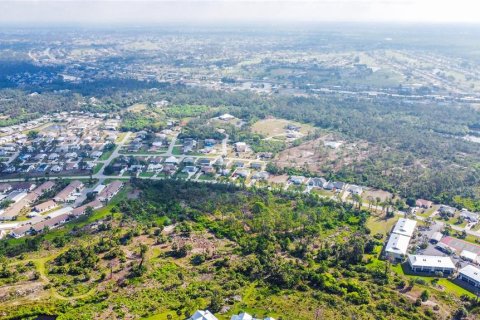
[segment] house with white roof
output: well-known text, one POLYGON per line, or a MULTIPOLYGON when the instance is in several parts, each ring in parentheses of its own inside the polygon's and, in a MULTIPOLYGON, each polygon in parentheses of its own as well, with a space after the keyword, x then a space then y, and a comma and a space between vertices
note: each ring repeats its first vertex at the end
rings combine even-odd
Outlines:
POLYGON ((459 270, 459 274, 458 278, 468 283, 473 286, 478 287, 480 287, 480 269, 471 265, 468 265, 463 268, 459 270))
POLYGON ((57 160, 59 157, 60 156, 56 153, 52 153, 48 156, 48 160, 57 160))
POLYGON ((419 255, 408 255, 408 262, 413 272, 428 272, 430 273, 441 272, 445 274, 452 274, 455 270, 455 265, 450 257, 439 256, 419 255))
POLYGON ((161 172, 163 169, 163 165, 161 164, 149 164, 147 168, 147 172, 161 172))
POLYGON ((78 157, 78 154, 75 152, 70 152, 65 154, 65 158, 70 159, 74 159, 78 157))
POLYGON ((300 185, 303 184, 306 178, 303 176, 291 176, 289 180, 292 183, 296 185, 300 185))
POLYGON ((410 240, 409 236, 402 235, 400 234, 392 233, 389 239, 385 248, 385 253, 387 257, 393 260, 402 260, 406 256, 410 240))
POLYGON ((235 118, 234 116, 227 113, 225 114, 224 114, 220 116, 219 117, 220 120, 227 121, 231 120, 235 118))
POLYGON ((430 242, 435 243, 436 243, 440 242, 443 237, 443 234, 440 232, 435 232, 431 235, 430 240, 430 242))
POLYGON ((234 144, 236 152, 246 152, 247 148, 247 146, 245 142, 237 142, 234 144))
POLYGON ((175 164, 175 165, 179 163, 179 161, 175 156, 171 156, 167 158, 166 158, 164 162, 167 164, 175 164))
POLYGON ((349 185, 348 190, 346 190, 352 194, 359 195, 361 195, 363 192, 363 188, 359 186, 355 185, 349 185))
POLYGON ((90 155, 92 158, 96 158, 96 159, 102 156, 103 152, 98 150, 97 151, 93 151, 90 155))
POLYGON ((417 221, 409 219, 401 218, 400 218, 394 227, 392 231, 392 233, 403 235, 408 237, 412 237, 413 233, 414 233, 417 222, 417 221))
POLYGON ((206 310, 198 310, 187 320, 218 320, 210 311, 206 310))
POLYGON ((479 215, 477 213, 471 212, 465 209, 462 209, 460 216, 466 220, 467 220, 470 222, 477 223, 479 219, 479 215))

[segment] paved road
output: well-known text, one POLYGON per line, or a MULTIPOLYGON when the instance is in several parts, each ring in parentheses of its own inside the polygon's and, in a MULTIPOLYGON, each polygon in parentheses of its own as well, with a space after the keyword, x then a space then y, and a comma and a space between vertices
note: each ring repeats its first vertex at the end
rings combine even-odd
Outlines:
POLYGON ((227 144, 229 139, 229 135, 225 133, 225 137, 222 141, 222 156, 226 157, 228 152, 227 151, 227 144))
POLYGON ((103 169, 109 165, 115 158, 119 156, 119 152, 121 149, 129 139, 132 133, 133 132, 128 132, 118 144, 115 149, 107 160, 103 161, 104 164, 101 170, 97 173, 93 175, 93 178, 99 179, 101 183, 107 176, 103 175, 103 169))
POLYGON ((173 149, 175 146, 177 139, 178 135, 175 135, 172 139, 172 140, 169 146, 167 152, 163 155, 168 156, 166 157, 172 156, 173 149))
POLYGON ((19 156, 20 152, 20 150, 17 151, 13 154, 12 154, 6 163, 9 164, 15 159, 19 156))

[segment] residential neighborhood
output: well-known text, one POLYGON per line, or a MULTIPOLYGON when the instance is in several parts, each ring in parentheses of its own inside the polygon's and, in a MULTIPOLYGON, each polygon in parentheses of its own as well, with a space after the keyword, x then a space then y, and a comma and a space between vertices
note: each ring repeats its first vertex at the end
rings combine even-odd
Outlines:
MULTIPOLYGON (((91 201, 86 200, 80 203, 76 207, 78 199, 86 198, 87 191, 84 189, 84 185, 81 181, 75 180, 69 183, 50 198, 47 192, 57 189, 57 184, 52 181, 47 181, 35 188, 30 192, 25 192, 22 198, 6 209, 0 215, 0 219, 4 221, 14 221, 14 223, 9 223, 7 229, 2 227, 2 231, 10 229, 9 235, 15 238, 20 238, 27 235, 40 233, 47 229, 53 229, 58 227, 70 220, 86 214, 102 207, 122 188, 123 183, 119 181, 113 181, 107 184, 101 193, 97 195, 96 199, 91 201)), ((17 187, 14 182, 9 190, 15 190, 17 187)))

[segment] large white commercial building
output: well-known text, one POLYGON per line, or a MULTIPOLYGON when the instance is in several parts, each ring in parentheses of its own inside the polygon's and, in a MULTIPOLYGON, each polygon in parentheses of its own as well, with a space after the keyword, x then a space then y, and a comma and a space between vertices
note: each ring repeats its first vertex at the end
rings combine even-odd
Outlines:
POLYGON ((402 260, 407 254, 409 244, 410 240, 414 233, 417 221, 403 218, 400 218, 395 225, 385 248, 385 254, 387 258, 394 260, 402 260))
POLYGON ((410 237, 398 234, 392 233, 387 243, 385 250, 386 256, 393 260, 401 260, 406 256, 410 240, 410 237))
POLYGON ((401 218, 400 218, 394 227, 392 233, 403 235, 408 237, 412 237, 416 227, 417 221, 409 219, 401 218))
POLYGON ((455 265, 450 257, 439 256, 417 255, 408 255, 408 262, 413 272, 429 272, 433 273, 437 272, 441 272, 445 274, 452 274, 455 270, 455 265))
POLYGON ((459 270, 459 274, 458 278, 468 283, 473 286, 478 287, 480 287, 480 269, 471 265, 468 265, 463 268, 459 270))

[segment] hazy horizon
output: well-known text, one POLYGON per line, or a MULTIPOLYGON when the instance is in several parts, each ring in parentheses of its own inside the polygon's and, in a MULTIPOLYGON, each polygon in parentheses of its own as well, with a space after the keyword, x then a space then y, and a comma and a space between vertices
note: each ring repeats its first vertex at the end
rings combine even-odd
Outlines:
POLYGON ((233 0, 217 1, 191 0, 169 1, 62 1, 14 1, 0 1, 0 24, 28 25, 43 24, 101 25, 116 24, 142 25, 163 24, 177 24, 182 23, 187 25, 202 24, 238 24, 259 23, 270 24, 343 22, 364 23, 453 23, 476 24, 480 23, 480 12, 478 4, 470 0, 449 1, 443 0, 400 1, 390 0, 348 0, 334 1, 330 0, 290 1, 237 1, 233 0))

